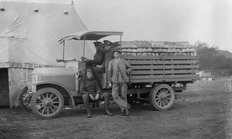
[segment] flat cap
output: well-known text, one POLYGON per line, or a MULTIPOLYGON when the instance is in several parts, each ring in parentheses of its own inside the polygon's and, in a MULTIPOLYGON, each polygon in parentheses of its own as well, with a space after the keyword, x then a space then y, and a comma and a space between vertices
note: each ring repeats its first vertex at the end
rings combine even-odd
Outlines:
POLYGON ((93 73, 93 70, 91 69, 86 69, 86 73, 87 73, 90 72, 88 73, 93 73))
POLYGON ((112 43, 112 42, 108 40, 105 40, 103 41, 105 45, 106 44, 111 45, 112 43))
POLYGON ((101 42, 97 41, 92 44, 97 45, 102 44, 102 42, 101 42))
POLYGON ((118 49, 115 49, 113 52, 113 53, 118 52, 120 55, 121 53, 122 52, 118 49))

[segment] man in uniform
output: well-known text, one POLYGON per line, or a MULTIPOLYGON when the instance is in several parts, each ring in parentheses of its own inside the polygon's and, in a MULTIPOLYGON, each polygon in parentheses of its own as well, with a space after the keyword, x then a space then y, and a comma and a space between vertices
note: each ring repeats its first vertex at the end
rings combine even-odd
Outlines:
POLYGON ((94 56, 93 60, 90 60, 86 58, 82 57, 81 59, 85 61, 86 61, 87 68, 93 68, 97 66, 95 65, 99 65, 102 64, 102 63, 104 59, 105 54, 104 51, 104 46, 102 42, 97 42, 99 41, 95 42, 94 43, 96 51, 95 55, 94 56))
POLYGON ((132 69, 129 63, 125 60, 121 58, 121 53, 119 50, 115 50, 113 53, 115 58, 109 62, 108 75, 108 82, 109 86, 112 86, 112 96, 114 100, 118 105, 120 107, 121 111, 123 114, 123 116, 128 116, 129 114, 129 110, 128 110, 130 107, 128 103, 127 102, 127 83, 129 82, 129 78, 128 75, 132 70, 132 69), (121 98, 119 95, 119 90, 121 90, 121 98), (111 84, 111 81, 113 83, 113 87, 111 84))
POLYGON ((108 74, 108 68, 110 60, 114 59, 113 51, 114 52, 115 50, 119 50, 118 49, 119 44, 117 43, 113 43, 107 40, 102 41, 104 42, 104 49, 105 55, 103 61, 101 65, 98 65, 96 66, 98 71, 105 72, 106 72, 106 81, 108 77, 107 78, 108 74))

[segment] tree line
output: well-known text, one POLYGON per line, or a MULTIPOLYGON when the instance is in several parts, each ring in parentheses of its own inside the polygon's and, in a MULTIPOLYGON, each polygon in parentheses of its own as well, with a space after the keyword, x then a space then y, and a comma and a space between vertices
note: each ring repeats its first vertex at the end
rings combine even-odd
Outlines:
POLYGON ((200 70, 228 70, 229 73, 226 73, 230 75, 232 74, 232 53, 231 53, 227 51, 223 51, 219 49, 215 46, 211 46, 208 44, 204 42, 198 42, 194 44, 195 49, 196 47, 197 53, 197 57, 200 62, 199 67, 200 65, 200 70))

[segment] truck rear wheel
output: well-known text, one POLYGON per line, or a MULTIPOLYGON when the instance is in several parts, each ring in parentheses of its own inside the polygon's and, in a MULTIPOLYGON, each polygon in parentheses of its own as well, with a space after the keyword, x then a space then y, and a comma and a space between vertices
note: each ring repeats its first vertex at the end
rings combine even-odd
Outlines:
POLYGON ((174 102, 175 96, 173 88, 166 84, 161 84, 157 86, 156 86, 151 90, 149 98, 150 102, 150 103, 154 109, 162 111, 163 110, 167 110, 171 108, 174 102))
POLYGON ((32 97, 31 104, 31 108, 34 114, 40 118, 45 119, 49 119, 54 117, 58 115, 61 111, 64 105, 64 101, 63 97, 59 91, 53 88, 41 88, 43 89, 39 89, 32 97))

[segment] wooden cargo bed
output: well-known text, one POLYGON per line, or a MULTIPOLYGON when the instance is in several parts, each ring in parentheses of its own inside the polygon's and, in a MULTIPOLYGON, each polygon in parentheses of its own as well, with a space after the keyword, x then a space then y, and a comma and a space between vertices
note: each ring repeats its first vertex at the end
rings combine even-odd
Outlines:
POLYGON ((146 83, 153 82, 151 83, 158 82, 191 82, 197 79, 199 77, 196 74, 199 70, 198 60, 196 60, 196 57, 190 56, 158 56, 160 57, 154 56, 130 56, 124 55, 123 58, 127 60, 131 65, 133 69, 132 73, 131 74, 131 82, 134 83, 146 83))

